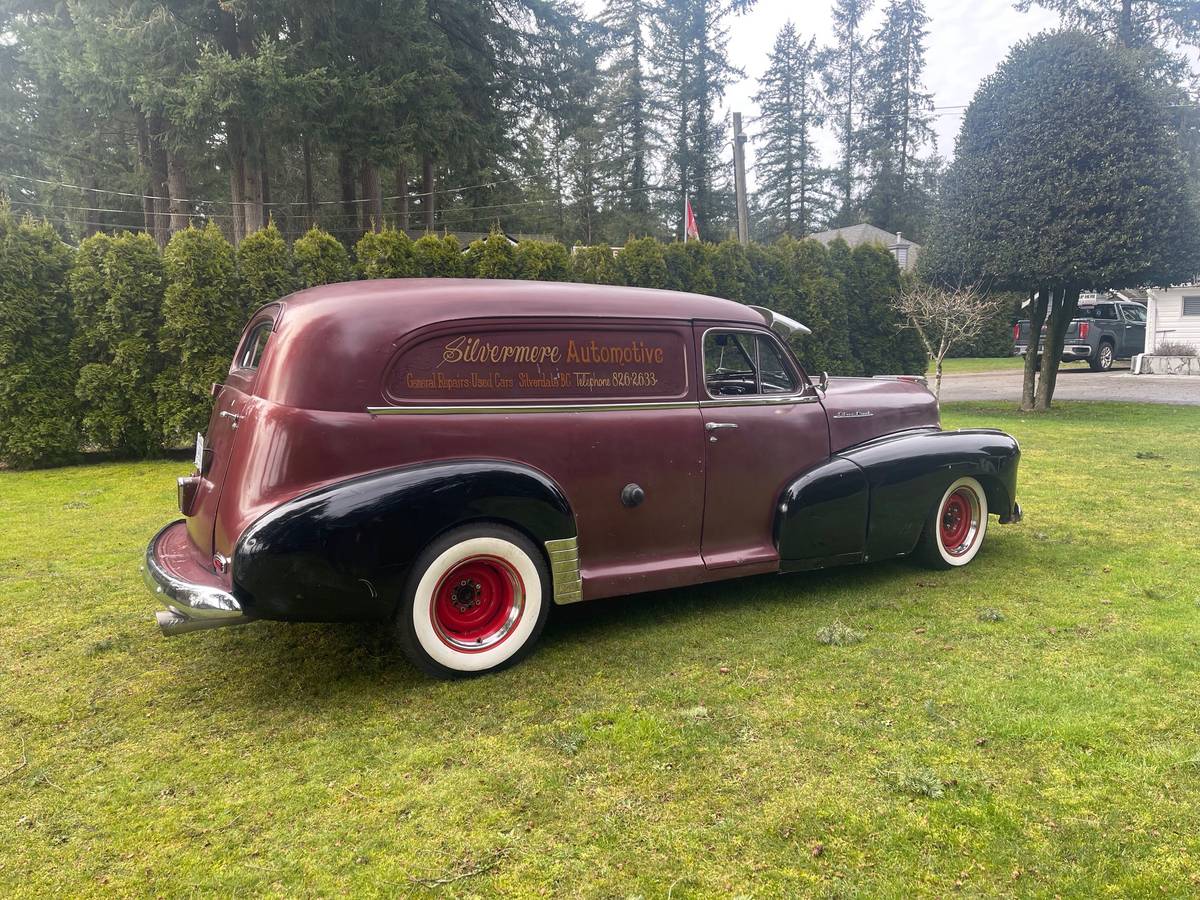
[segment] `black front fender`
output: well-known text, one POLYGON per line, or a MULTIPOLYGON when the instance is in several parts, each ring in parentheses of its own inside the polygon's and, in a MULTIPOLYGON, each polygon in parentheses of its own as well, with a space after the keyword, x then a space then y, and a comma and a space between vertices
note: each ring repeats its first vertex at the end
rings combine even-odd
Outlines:
POLYGON ((500 521, 526 533, 539 547, 548 541, 576 536, 573 513, 563 492, 547 475, 529 467, 500 460, 455 460, 397 468, 361 476, 304 494, 273 509, 251 525, 239 539, 233 558, 234 590, 248 613, 258 618, 324 621, 388 618, 394 611, 415 558, 429 542, 452 527, 482 520, 500 521))
POLYGON ((987 497, 989 512, 1003 516, 1011 515, 1016 500, 1017 474, 1020 452, 1017 440, 1002 431, 991 429, 915 432, 877 440, 843 452, 841 456, 863 469, 870 487, 870 515, 867 535, 866 560, 911 554, 920 536, 924 523, 950 484, 960 477, 971 476, 980 481, 987 497))
POLYGON ((929 429, 901 433, 874 440, 843 451, 797 477, 781 494, 775 522, 775 538, 783 570, 812 568, 905 555, 913 551, 925 522, 949 485, 962 476, 976 477, 984 488, 990 512, 1007 519, 1014 518, 1019 447, 1015 439, 1001 431, 986 429, 943 431, 929 429))

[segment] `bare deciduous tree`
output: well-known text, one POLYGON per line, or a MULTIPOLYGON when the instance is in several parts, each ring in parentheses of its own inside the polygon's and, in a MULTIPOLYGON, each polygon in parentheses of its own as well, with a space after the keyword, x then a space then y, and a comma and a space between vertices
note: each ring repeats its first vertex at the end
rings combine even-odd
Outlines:
POLYGON ((894 307, 905 319, 908 327, 913 328, 922 340, 929 360, 934 366, 934 395, 940 399, 943 360, 954 347, 977 337, 1003 303, 1003 298, 987 296, 973 286, 961 286, 951 289, 914 281, 903 289, 894 301, 894 307))

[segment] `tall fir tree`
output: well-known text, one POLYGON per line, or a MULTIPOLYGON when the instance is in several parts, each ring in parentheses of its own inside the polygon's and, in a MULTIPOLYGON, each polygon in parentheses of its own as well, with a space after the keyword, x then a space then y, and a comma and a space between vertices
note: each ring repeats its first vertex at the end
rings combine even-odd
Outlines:
POLYGON ((872 0, 835 0, 832 10, 835 43, 827 50, 828 63, 824 74, 839 151, 839 162, 836 175, 839 206, 834 225, 850 225, 857 220, 856 195, 862 164, 860 133, 865 82, 866 52, 866 37, 863 32, 863 21, 872 4, 872 0))
POLYGON ((871 40, 867 69, 862 143, 867 179, 861 204, 870 223, 892 232, 905 232, 919 239, 928 221, 931 197, 927 182, 928 163, 921 158, 921 152, 934 143, 931 95, 924 90, 922 79, 925 63, 925 41, 929 20, 921 0, 888 0, 883 21, 871 40))
POLYGON ((760 109, 758 140, 761 144, 756 161, 760 223, 756 231, 766 238, 788 235, 802 237, 830 218, 834 200, 829 188, 829 172, 821 168, 814 132, 825 124, 828 108, 819 80, 820 61, 815 39, 802 40, 789 20, 777 35, 767 70, 759 81, 759 90, 754 98, 760 109))
POLYGON ((726 124, 716 118, 716 109, 729 85, 743 73, 728 61, 728 19, 751 6, 747 0, 729 3, 714 0, 658 0, 651 21, 657 84, 664 106, 663 140, 666 147, 667 171, 678 190, 674 200, 678 237, 683 238, 682 208, 686 199, 693 204, 701 237, 709 240, 721 236, 733 210, 727 178, 723 183, 719 176, 726 124))
POLYGON ((629 234, 648 235, 658 230, 652 206, 651 179, 652 154, 655 141, 655 123, 662 107, 649 89, 648 50, 645 31, 649 9, 648 0, 608 0, 599 20, 608 33, 609 49, 608 62, 603 74, 603 92, 601 100, 601 122, 606 139, 603 146, 602 170, 606 204, 610 211, 610 240, 618 240, 629 234))

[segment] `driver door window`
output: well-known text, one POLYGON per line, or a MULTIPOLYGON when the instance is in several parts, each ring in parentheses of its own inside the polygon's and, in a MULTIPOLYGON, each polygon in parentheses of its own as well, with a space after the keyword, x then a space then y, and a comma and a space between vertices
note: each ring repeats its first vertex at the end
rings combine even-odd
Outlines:
POLYGON ((731 397, 764 394, 786 394, 796 392, 796 380, 781 351, 771 338, 764 335, 745 332, 727 332, 711 330, 704 337, 705 384, 709 395, 713 397, 731 397))

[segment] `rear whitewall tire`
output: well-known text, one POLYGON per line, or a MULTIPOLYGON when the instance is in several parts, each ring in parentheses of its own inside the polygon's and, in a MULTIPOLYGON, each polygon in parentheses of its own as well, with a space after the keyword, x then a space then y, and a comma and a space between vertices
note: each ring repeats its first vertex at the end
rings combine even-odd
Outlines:
POLYGON ((420 669, 438 677, 459 677, 492 671, 513 664, 529 652, 543 629, 551 599, 550 581, 545 561, 537 547, 524 535, 503 525, 478 524, 455 529, 431 543, 419 556, 410 575, 409 586, 397 612, 396 628, 404 653, 420 669), (480 638, 480 649, 466 649, 473 641, 456 636, 439 614, 438 593, 445 590, 446 577, 473 565, 485 565, 512 576, 513 592, 509 609, 516 619, 506 628, 508 614, 498 609, 497 626, 485 638, 480 638))

